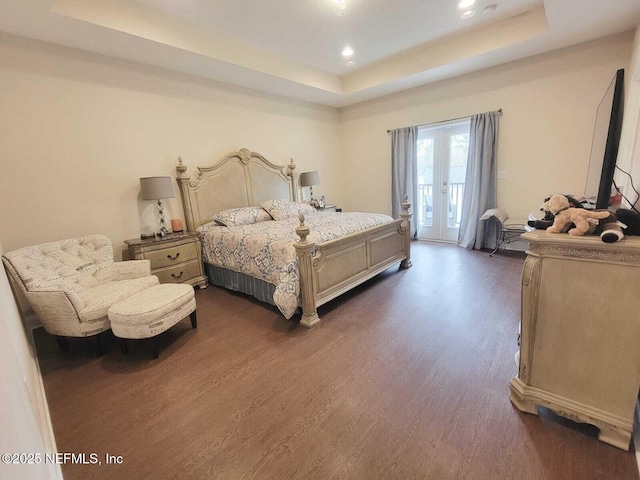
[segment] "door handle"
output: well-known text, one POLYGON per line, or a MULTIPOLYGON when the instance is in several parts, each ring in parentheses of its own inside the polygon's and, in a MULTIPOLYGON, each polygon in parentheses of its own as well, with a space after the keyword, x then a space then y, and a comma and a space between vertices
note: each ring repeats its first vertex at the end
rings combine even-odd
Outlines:
POLYGON ((445 194, 447 193, 447 190, 445 189, 443 189, 442 193, 445 194))

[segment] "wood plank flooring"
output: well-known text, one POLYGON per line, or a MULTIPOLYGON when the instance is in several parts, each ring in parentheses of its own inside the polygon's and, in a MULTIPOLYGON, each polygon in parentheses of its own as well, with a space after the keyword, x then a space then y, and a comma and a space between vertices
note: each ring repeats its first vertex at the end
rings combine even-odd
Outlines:
POLYGON ((74 338, 69 352, 61 352, 52 336, 37 330, 36 342, 59 452, 90 452, 123 456, 122 465, 63 465, 65 479, 388 479, 637 479, 638 474, 633 454, 598 442, 596 428, 572 423, 542 409, 539 417, 519 413, 509 402, 509 381, 516 373, 514 358, 519 318, 522 256, 473 252, 449 245, 412 243, 413 268, 399 272, 393 268, 319 310, 322 322, 311 331, 283 318, 275 308, 215 287, 197 292, 198 329, 193 331, 187 318, 160 338, 160 359, 152 360, 147 345, 131 342, 129 356, 122 356, 113 338, 105 337, 106 356, 93 358, 89 341, 74 338))

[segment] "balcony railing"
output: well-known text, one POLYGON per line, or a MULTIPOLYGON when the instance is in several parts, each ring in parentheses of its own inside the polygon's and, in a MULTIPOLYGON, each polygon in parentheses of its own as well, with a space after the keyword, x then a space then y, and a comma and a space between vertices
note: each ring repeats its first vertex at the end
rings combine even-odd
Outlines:
MULTIPOLYGON (((453 183, 448 185, 447 227, 452 228, 459 228, 461 216, 462 204, 464 193, 464 183, 453 183)), ((417 209, 418 215, 418 221, 420 225, 427 227, 433 226, 433 184, 418 184, 418 204, 420 208, 417 209)))

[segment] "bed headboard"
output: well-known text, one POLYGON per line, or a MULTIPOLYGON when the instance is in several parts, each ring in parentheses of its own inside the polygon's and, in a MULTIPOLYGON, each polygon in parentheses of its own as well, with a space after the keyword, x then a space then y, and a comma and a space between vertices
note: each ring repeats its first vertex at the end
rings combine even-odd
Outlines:
POLYGON ((187 173, 187 167, 179 156, 177 169, 177 181, 180 189, 186 221, 187 231, 194 231, 202 224, 210 222, 214 215, 226 209, 250 206, 258 206, 262 201, 285 198, 296 201, 298 196, 297 177, 294 173, 295 167, 292 159, 288 166, 279 166, 272 163, 259 154, 245 148, 228 154, 215 165, 208 167, 197 167, 197 178, 191 179, 187 173))

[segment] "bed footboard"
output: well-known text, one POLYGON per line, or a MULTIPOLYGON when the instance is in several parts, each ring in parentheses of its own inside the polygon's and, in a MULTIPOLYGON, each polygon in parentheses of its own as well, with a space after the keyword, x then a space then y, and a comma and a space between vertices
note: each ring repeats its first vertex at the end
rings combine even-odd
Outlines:
POLYGON ((308 242, 309 228, 304 223, 304 216, 300 215, 300 226, 295 229, 301 240, 294 245, 297 253, 299 267, 302 310, 301 324, 307 327, 312 327, 320 321, 316 308, 362 283, 395 264, 400 264, 400 268, 407 268, 411 267, 410 254, 410 205, 405 195, 400 219, 341 238, 318 244, 308 242))

